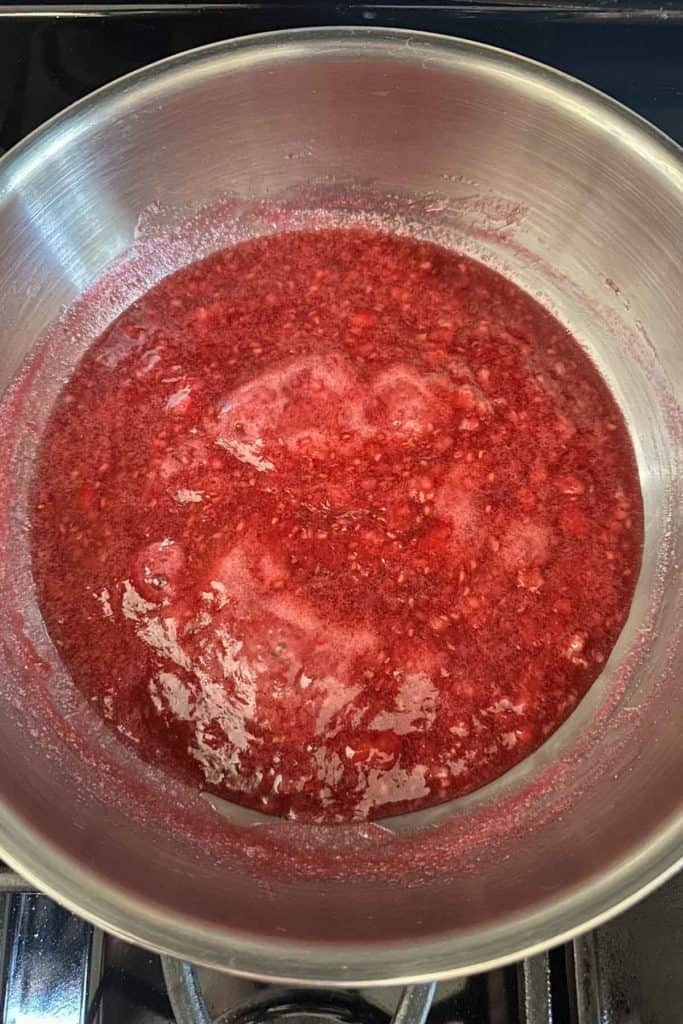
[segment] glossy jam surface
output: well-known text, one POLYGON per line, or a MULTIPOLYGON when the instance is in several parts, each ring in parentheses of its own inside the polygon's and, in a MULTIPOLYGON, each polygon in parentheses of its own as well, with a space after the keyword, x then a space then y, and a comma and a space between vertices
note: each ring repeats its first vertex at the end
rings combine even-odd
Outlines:
POLYGON ((584 352, 550 314, 494 271, 432 244, 356 229, 278 234, 239 245, 168 277, 127 310, 90 349, 59 397, 44 440, 33 489, 31 551, 44 620, 73 677, 127 742, 203 789, 267 812, 320 821, 360 820, 429 805, 481 786, 529 754, 564 720, 602 669, 628 613, 639 566, 642 532, 640 491, 629 437, 615 402, 584 352))

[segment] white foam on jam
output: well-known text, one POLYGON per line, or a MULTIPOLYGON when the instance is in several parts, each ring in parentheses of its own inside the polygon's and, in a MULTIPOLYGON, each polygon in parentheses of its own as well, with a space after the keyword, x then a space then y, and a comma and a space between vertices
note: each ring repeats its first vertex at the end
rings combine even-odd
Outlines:
POLYGON ((376 715, 370 724, 370 728, 381 731, 391 730, 398 735, 405 735, 411 732, 427 730, 433 725, 437 715, 439 694, 430 677, 424 673, 412 673, 407 675, 400 685, 395 698, 395 709, 385 710, 376 715))
POLYGON ((397 765, 387 771, 372 768, 361 781, 362 796, 357 806, 356 817, 360 819, 366 818, 373 809, 388 804, 416 800, 429 795, 430 791, 425 779, 426 767, 418 764, 408 771, 397 765))
POLYGON ((136 622, 140 620, 145 614, 155 609, 156 605, 144 599, 133 586, 130 580, 124 580, 123 585, 122 608, 123 616, 127 619, 136 622))
POLYGON ((503 563, 507 569, 512 570, 533 565, 542 565, 548 558, 552 541, 552 533, 548 527, 537 523, 514 521, 510 525, 503 538, 501 550, 501 556, 503 563))
POLYGON ((238 439, 228 439, 220 436, 215 443, 242 462, 251 466, 261 472, 272 471, 275 467, 272 462, 261 454, 264 444, 263 440, 259 438, 250 443, 244 442, 238 439))
POLYGON ((443 417, 444 409, 425 377, 413 368, 399 364, 395 364, 377 375, 371 388, 382 404, 383 426, 387 424, 395 432, 409 436, 426 432, 437 421, 443 417))
MULTIPOLYGON (((336 751, 310 741, 314 736, 332 738, 339 731, 341 718, 350 706, 361 718, 363 686, 352 682, 353 658, 376 649, 379 641, 368 631, 351 631, 338 623, 324 622, 309 603, 292 595, 269 591, 268 586, 282 569, 275 558, 246 537, 213 566, 210 580, 201 590, 204 610, 192 620, 190 634, 163 605, 144 600, 128 579, 120 587, 122 619, 132 622, 138 636, 157 657, 159 667, 147 685, 152 706, 167 722, 189 727, 188 751, 199 766, 208 785, 225 785, 246 793, 257 793, 264 774, 245 770, 242 756, 258 742, 253 731, 254 722, 272 734, 281 729, 280 714, 297 704, 310 721, 300 767, 286 775, 276 771, 270 784, 273 794, 300 791, 314 779, 321 783, 320 800, 323 807, 334 803, 345 772, 353 771, 358 800, 354 816, 361 819, 381 805, 417 799, 429 793, 423 765, 409 770, 396 763, 387 769, 345 764, 336 751), (273 670, 279 668, 283 684, 274 681, 273 670)), ((407 672, 397 691, 394 708, 374 716, 368 727, 378 731, 392 730, 398 735, 431 728, 437 716, 438 692, 427 672, 407 672)))
POLYGON ((334 736, 334 731, 331 727, 332 722, 341 710, 353 702, 362 693, 362 687, 342 683, 332 675, 315 681, 311 697, 318 700, 318 707, 315 722, 315 731, 318 736, 334 736))
POLYGON ((113 610, 111 604, 111 595, 109 589, 105 587, 101 590, 99 594, 95 593, 94 595, 100 604, 104 617, 108 619, 113 619, 113 610))
POLYGON ((242 643, 230 635, 224 626, 210 631, 202 641, 199 653, 193 656, 179 644, 177 624, 173 619, 148 614, 137 630, 138 637, 150 646, 161 662, 168 661, 186 672, 186 677, 162 667, 149 682, 148 689, 152 703, 158 712, 192 727, 192 737, 188 747, 190 754, 200 765, 207 783, 217 785, 225 781, 238 788, 249 788, 248 780, 239 780, 240 754, 248 749, 252 736, 248 725, 256 717, 256 669, 241 655, 242 643), (215 670, 217 662, 225 682, 218 681, 215 670))
POLYGON ((183 488, 176 491, 175 498, 178 503, 183 504, 201 503, 204 499, 204 495, 201 491, 183 488))
POLYGON ((138 637, 151 648, 159 657, 168 659, 176 665, 189 671, 192 669, 192 662, 190 658, 181 646, 178 639, 177 624, 174 619, 159 616, 150 618, 138 627, 137 632, 138 637))

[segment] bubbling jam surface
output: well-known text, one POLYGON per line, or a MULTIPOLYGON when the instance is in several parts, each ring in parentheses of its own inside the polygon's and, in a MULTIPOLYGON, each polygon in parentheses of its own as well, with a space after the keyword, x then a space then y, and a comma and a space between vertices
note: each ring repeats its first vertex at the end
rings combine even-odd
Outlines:
POLYGON ((528 755, 565 719, 599 674, 627 616, 640 563, 643 510, 633 452, 621 414, 596 369, 569 333, 541 306, 495 271, 433 244, 357 228, 280 233, 237 245, 165 278, 125 312, 88 351, 57 400, 42 446, 33 486, 31 536, 34 575, 45 622, 71 676, 123 738, 147 758, 214 794, 266 812, 317 822, 362 820, 434 804, 482 786, 528 755))

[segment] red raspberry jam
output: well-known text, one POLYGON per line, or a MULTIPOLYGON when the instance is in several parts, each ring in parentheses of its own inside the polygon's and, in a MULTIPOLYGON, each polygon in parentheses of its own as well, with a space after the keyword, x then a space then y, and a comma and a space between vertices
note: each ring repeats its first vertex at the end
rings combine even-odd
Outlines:
POLYGON ((279 233, 238 245, 170 275, 130 307, 88 351, 56 403, 41 451, 33 489, 32 555, 43 615, 67 668, 115 729, 146 758, 198 784, 204 790, 273 814, 324 822, 372 818, 433 804, 482 786, 528 755, 566 718, 599 674, 627 616, 640 563, 643 509, 632 447, 617 405, 586 354, 553 316, 505 278, 476 262, 429 243, 361 229, 279 233))

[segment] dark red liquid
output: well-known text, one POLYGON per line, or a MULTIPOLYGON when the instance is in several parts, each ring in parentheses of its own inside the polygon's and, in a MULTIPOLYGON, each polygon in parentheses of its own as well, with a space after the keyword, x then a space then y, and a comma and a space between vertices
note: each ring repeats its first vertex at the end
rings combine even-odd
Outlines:
POLYGON ((378 816, 441 801, 492 780, 534 750, 564 720, 599 673, 627 616, 638 570, 642 536, 641 501, 632 448, 616 404, 586 355, 552 316, 512 284, 478 263, 427 243, 360 230, 279 234, 236 246, 167 278, 126 311, 88 352, 56 403, 33 485, 33 564, 45 621, 75 681, 141 755, 195 780, 202 788, 269 812, 326 821, 378 816))

